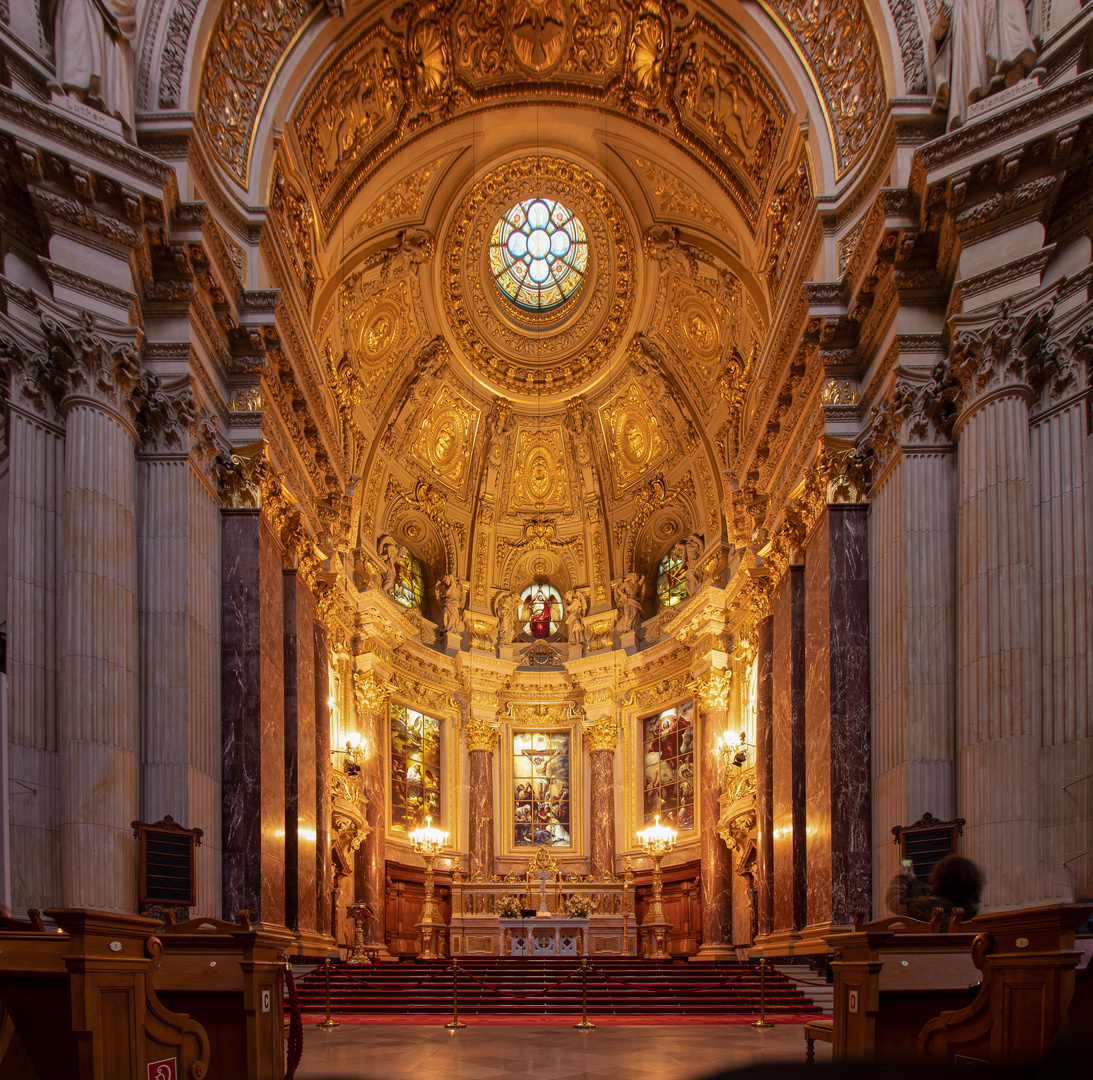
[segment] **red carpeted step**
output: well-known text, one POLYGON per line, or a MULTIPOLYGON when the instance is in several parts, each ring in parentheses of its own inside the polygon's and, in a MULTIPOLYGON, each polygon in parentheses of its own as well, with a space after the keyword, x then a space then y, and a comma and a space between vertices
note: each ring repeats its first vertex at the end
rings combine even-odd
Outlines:
MULTIPOLYGON (((587 974, 587 1011, 603 1015, 728 1016, 759 1012, 761 979, 757 965, 741 963, 697 964, 671 964, 622 958, 590 959, 587 974)), ((459 1009, 469 1015, 578 1015, 582 1009, 580 959, 489 958, 459 958, 459 1009)), ((439 1016, 452 1012, 452 970, 450 961, 428 963, 366 966, 332 965, 330 981, 331 1011, 341 1014, 392 1014, 410 1012, 439 1016)), ((765 1006, 772 1015, 814 1014, 821 1012, 788 977, 768 968, 764 978, 765 1006)), ((325 1009, 325 971, 319 968, 299 981, 298 988, 303 1012, 317 1012, 325 1009)))

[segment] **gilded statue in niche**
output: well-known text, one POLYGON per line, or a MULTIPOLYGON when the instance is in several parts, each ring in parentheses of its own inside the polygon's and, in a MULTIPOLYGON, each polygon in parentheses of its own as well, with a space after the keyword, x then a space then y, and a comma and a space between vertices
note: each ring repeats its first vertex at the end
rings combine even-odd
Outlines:
POLYGON ((661 425, 647 398, 641 391, 636 381, 631 380, 624 390, 600 407, 601 425, 619 492, 626 490, 662 461, 669 448, 668 440, 663 436, 661 425))

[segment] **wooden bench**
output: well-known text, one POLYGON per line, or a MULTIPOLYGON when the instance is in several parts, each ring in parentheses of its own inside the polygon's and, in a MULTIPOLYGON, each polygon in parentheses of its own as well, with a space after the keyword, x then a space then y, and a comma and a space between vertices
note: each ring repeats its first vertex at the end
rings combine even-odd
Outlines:
POLYGON ((942 932, 940 910, 929 924, 900 915, 864 924, 859 912, 852 932, 829 935, 824 938, 833 951, 834 995, 831 1033, 832 1055, 835 1061, 876 1057, 905 1058, 914 1057, 919 1032, 925 1022, 943 1010, 961 1007, 973 1000, 979 975, 971 959, 971 946, 976 934, 961 928, 958 908, 947 932, 942 932))
POLYGON ((169 919, 162 927, 163 960, 155 981, 161 1000, 199 1021, 208 1034, 210 1053, 207 1080, 280 1080, 284 1075, 284 955, 295 948, 295 935, 286 929, 252 925, 246 912, 241 912, 239 924, 205 917, 178 924, 169 919))
POLYGON ((1075 969, 1083 957, 1075 948, 1075 930, 1093 910, 1092 905, 1053 905, 983 915, 963 927, 977 930, 971 950, 972 961, 982 973, 982 984, 977 997, 964 1008, 947 1010, 924 1024, 917 1041, 917 1052, 924 1057, 970 1066, 1015 1067, 1035 1065, 1043 1059, 1074 993, 1075 969))
POLYGON ((49 1078, 63 1076, 86 1080, 112 1080, 118 1076, 149 1076, 149 1065, 170 1059, 178 1077, 204 1077, 209 1061, 209 1041, 201 1024, 172 1011, 157 995, 153 979, 163 954, 155 920, 83 909, 48 909, 45 913, 59 927, 57 932, 48 931, 36 910, 27 923, 7 918, 0 923, 0 1000, 4 1014, 0 1027, 0 1041, 3 1045, 0 1076, 49 1078))
POLYGON ((804 1034, 806 1045, 806 1063, 814 1065, 815 1059, 814 1042, 819 1041, 833 1043, 833 1019, 829 1017, 823 1017, 809 1022, 805 1027, 804 1034))

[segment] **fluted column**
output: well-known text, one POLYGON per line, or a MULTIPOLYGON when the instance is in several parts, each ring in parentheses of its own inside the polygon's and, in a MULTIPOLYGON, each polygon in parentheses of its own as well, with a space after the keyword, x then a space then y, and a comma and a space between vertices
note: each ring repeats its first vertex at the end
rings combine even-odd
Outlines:
POLYGON ((35 359, 44 358, 41 343, 24 341, 21 328, 11 324, 0 326, 0 373, 8 366, 11 375, 7 431, 6 565, 7 671, 9 694, 9 781, 16 796, 10 799, 11 845, 7 857, 11 878, 11 903, 13 910, 61 905, 61 854, 60 856, 57 706, 59 660, 57 634, 62 566, 64 478, 64 431, 52 402, 44 397, 35 373, 35 359))
POLYGON ((498 738, 498 724, 491 714, 485 716, 475 713, 463 724, 469 759, 469 848, 470 874, 480 873, 488 879, 494 872, 494 805, 493 760, 498 738))
POLYGON ((1038 583, 1034 559, 1032 497, 1028 411, 1031 392, 1024 369, 1035 315, 1028 320, 1005 318, 983 328, 970 318, 957 319, 949 370, 966 395, 954 432, 957 443, 957 811, 967 822, 962 853, 992 870, 985 885, 984 904, 994 909, 1026 905, 1039 895, 1039 755, 1040 739, 1038 583))
POLYGON ((137 910, 136 844, 130 823, 139 817, 138 609, 137 604, 135 406, 132 393, 137 383, 135 339, 105 339, 89 320, 76 328, 56 320, 49 325, 55 361, 67 372, 67 387, 60 405, 66 424, 64 526, 60 668, 61 685, 59 718, 62 895, 64 904, 116 911, 137 910))
POLYGON ((773 617, 767 617, 758 624, 756 636, 757 658, 756 701, 756 786, 758 851, 757 855, 758 929, 760 936, 770 935, 774 927, 773 854, 773 617))
POLYGON ((357 900, 369 904, 375 917, 364 921, 366 943, 379 947, 381 957, 389 958, 386 948, 386 906, 385 793, 390 779, 386 774, 384 749, 388 722, 387 703, 392 689, 387 680, 389 672, 373 658, 358 658, 358 669, 354 674, 354 689, 358 726, 362 737, 361 788, 367 795, 365 816, 369 831, 355 857, 355 883, 357 900))
MULTIPOLYGON (((732 924, 732 878, 730 853, 716 830, 720 812, 717 746, 720 736, 727 731, 731 698, 731 674, 723 668, 713 668, 695 681, 699 705, 701 750, 700 785, 702 924, 702 944, 695 960, 734 959, 732 924)), ((723 664, 729 657, 717 654, 723 664)))
POLYGON ((609 710, 585 721, 584 728, 585 743, 590 753, 591 776, 590 799, 590 871, 595 878, 615 873, 615 748, 617 744, 619 728, 612 705, 609 710))

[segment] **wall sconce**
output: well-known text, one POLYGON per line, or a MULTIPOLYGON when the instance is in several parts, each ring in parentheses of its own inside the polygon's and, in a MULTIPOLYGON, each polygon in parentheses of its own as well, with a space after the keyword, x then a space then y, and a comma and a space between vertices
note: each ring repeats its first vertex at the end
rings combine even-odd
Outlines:
POLYGON ((362 751, 362 739, 359 732, 350 731, 345 744, 343 770, 347 776, 356 776, 360 774, 362 751))

